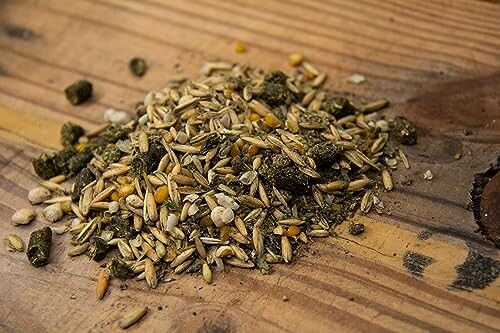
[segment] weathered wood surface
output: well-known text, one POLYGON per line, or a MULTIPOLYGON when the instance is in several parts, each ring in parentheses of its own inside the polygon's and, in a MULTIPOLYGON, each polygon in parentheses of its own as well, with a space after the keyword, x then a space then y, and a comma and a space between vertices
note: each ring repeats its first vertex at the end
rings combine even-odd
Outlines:
POLYGON ((338 237, 313 242, 304 256, 290 265, 278 266, 272 276, 239 269, 216 275, 214 285, 206 286, 199 277, 182 276, 151 291, 141 282, 128 282, 128 290, 122 292, 117 281, 112 281, 109 294, 100 303, 94 299, 98 264, 82 257, 69 259, 65 254, 69 236, 56 237, 50 265, 36 270, 28 265, 25 255, 0 249, 0 332, 118 331, 117 319, 137 303, 151 307, 147 317, 129 331, 174 332, 246 332, 255 331, 326 332, 337 331, 486 332, 500 331, 499 251, 478 232, 471 212, 466 209, 474 173, 484 171, 500 152, 500 5, 490 2, 454 0, 432 1, 363 0, 357 1, 218 1, 102 0, 0 1, 0 236, 15 232, 27 241, 30 232, 46 222, 41 217, 29 226, 15 228, 9 221, 14 210, 27 205, 27 191, 37 184, 29 160, 44 150, 58 148, 58 129, 68 119, 91 128, 101 123, 104 108, 130 109, 150 89, 161 86, 175 74, 193 75, 205 60, 218 59, 290 71, 286 59, 289 52, 301 52, 330 75, 329 86, 334 90, 351 91, 368 100, 386 96, 393 104, 386 114, 404 114, 419 126, 419 144, 407 149, 412 168, 395 173, 395 190, 382 196, 390 214, 354 217, 365 222, 367 231, 360 237, 349 236, 342 225, 338 237), (81 77, 92 81, 96 90, 91 102, 78 107, 69 106, 63 95, 64 86, 81 77), (148 59, 150 70, 142 79, 133 78, 127 70, 127 61, 138 54, 148 59), (362 85, 347 84, 346 77, 353 73, 363 73, 368 80, 362 85), (246 54, 235 54, 231 46, 239 40, 249 47, 246 54), (421 174, 429 168, 435 175, 433 181, 424 181, 421 174), (473 131, 468 137, 463 134, 464 128, 473 131), (411 187, 400 184, 412 178, 411 187), (455 161, 457 152, 464 157, 455 161))

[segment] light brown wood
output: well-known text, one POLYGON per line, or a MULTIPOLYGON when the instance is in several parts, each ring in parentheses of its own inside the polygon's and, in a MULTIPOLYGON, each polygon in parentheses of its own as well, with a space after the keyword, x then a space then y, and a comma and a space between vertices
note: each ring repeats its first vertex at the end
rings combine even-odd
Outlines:
POLYGON ((366 233, 353 237, 346 232, 347 222, 338 228, 338 237, 314 241, 300 258, 289 265, 276 266, 275 274, 264 276, 258 272, 239 269, 214 274, 214 283, 208 287, 199 277, 181 275, 151 291, 143 282, 127 281, 128 290, 119 290, 120 281, 112 280, 107 294, 101 302, 94 299, 99 264, 82 257, 66 257, 69 236, 55 236, 50 265, 37 269, 30 267, 24 253, 12 253, 0 249, 0 332, 116 331, 120 316, 141 304, 151 309, 144 319, 129 331, 174 332, 251 332, 256 331, 341 332, 496 332, 500 331, 500 280, 495 279, 486 286, 465 291, 452 287, 458 268, 472 253, 492 262, 489 268, 499 276, 499 251, 481 235, 467 206, 474 173, 483 171, 496 160, 500 149, 500 4, 480 1, 329 0, 248 1, 74 0, 45 1, 0 1, 0 237, 17 232, 26 242, 31 231, 47 222, 39 217, 30 226, 14 227, 8 221, 15 210, 28 205, 26 192, 38 183, 29 160, 44 150, 59 148, 58 133, 60 125, 69 119, 91 129, 103 121, 102 114, 105 108, 129 109, 151 89, 160 87, 174 74, 194 75, 205 60, 217 59, 291 71, 287 64, 288 53, 300 52, 329 75, 328 87, 340 91, 351 91, 368 100, 386 96, 392 103, 386 115, 402 114, 415 121, 419 130, 419 145, 406 148, 412 168, 395 173, 394 190, 382 196, 390 214, 359 216, 353 218, 366 224, 366 233), (63 88, 80 77, 93 81, 95 92, 91 102, 74 108, 64 99, 63 88), (434 259, 421 276, 411 275, 402 263, 409 253, 417 253, 434 259), (139 55, 146 58, 151 68, 142 79, 133 78, 126 67, 129 58, 139 55), (363 85, 348 84, 345 77, 360 72, 368 79, 363 85), (235 42, 243 42, 249 51, 241 55, 232 51, 235 42), (435 175, 432 181, 423 180, 423 172, 429 168, 435 175), (407 179, 414 180, 411 186, 401 185, 407 179), (473 134, 467 137, 462 133, 467 127, 473 134), (463 157, 455 161, 454 154, 461 153, 463 157))

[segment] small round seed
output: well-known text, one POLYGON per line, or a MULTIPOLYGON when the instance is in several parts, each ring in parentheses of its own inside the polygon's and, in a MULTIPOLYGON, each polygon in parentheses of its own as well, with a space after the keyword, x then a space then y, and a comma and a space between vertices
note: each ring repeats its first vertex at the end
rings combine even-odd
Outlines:
POLYGON ((60 220, 63 216, 64 212, 62 210, 61 205, 60 203, 57 203, 50 205, 45 208, 42 213, 45 218, 49 221, 52 222, 56 222, 60 220))
POLYGON ((36 187, 31 190, 28 194, 28 199, 31 203, 32 204, 38 204, 43 202, 46 200, 50 199, 51 195, 51 193, 47 188, 43 187, 36 187))
POLYGON ((18 210, 12 215, 11 220, 14 225, 24 225, 28 224, 35 218, 36 214, 36 212, 31 208, 23 208, 18 210))

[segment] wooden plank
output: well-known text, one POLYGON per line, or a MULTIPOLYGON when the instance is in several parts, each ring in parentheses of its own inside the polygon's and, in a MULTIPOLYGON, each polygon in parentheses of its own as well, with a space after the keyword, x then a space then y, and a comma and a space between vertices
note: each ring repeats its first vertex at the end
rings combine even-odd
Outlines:
POLYGON ((277 266, 275 273, 266 277, 255 271, 233 269, 227 273, 215 273, 215 285, 207 286, 197 277, 182 275, 152 291, 143 282, 127 281, 127 291, 120 290, 120 281, 111 281, 110 293, 100 302, 94 300, 98 264, 83 258, 69 259, 65 254, 70 242, 67 236, 56 237, 51 264, 38 270, 30 267, 24 254, 0 251, 1 293, 9 305, 0 307, 0 331, 115 331, 119 317, 137 303, 151 308, 146 318, 129 330, 225 332, 270 331, 329 331, 500 332, 500 293, 498 249, 476 232, 477 227, 467 205, 474 173, 483 171, 497 158, 500 147, 500 89, 500 5, 473 1, 322 1, 218 1, 210 0, 180 1, 82 0, 70 2, 55 0, 47 1, 5 1, 0 4, 0 219, 0 237, 15 232, 26 241, 32 229, 48 222, 39 217, 32 225, 15 228, 7 223, 14 210, 27 205, 26 194, 37 182, 29 160, 46 149, 58 149, 58 127, 68 119, 90 128, 102 123, 102 112, 109 107, 128 110, 151 89, 161 86, 173 75, 193 76, 205 60, 218 59, 290 71, 285 59, 290 52, 301 52, 329 75, 329 88, 340 91, 351 91, 368 100, 380 97, 390 98, 392 106, 385 115, 403 114, 415 121, 419 130, 419 145, 406 148, 412 168, 395 173, 395 190, 382 195, 390 214, 354 217, 366 225, 366 233, 360 237, 348 235, 345 224, 338 229, 338 237, 313 242, 294 264, 277 266), (65 101, 62 90, 71 81, 86 77, 94 83, 95 94, 91 102, 74 108, 65 101), (458 289, 461 274, 457 269, 461 264, 488 262, 478 274, 489 282, 480 288, 458 289), (130 76, 126 62, 135 55, 145 56, 152 68, 142 80, 130 76), (368 81, 361 85, 348 84, 345 78, 355 72, 364 74, 368 81), (231 46, 239 40, 249 47, 246 54, 235 54, 231 46), (436 175, 432 182, 423 180, 422 173, 429 168, 436 175), (471 130, 473 134, 465 137, 463 129, 471 130), (489 268, 494 276, 482 276, 489 268), (460 161, 453 158, 456 153, 462 153, 460 161), (412 186, 401 184, 411 178, 412 186))

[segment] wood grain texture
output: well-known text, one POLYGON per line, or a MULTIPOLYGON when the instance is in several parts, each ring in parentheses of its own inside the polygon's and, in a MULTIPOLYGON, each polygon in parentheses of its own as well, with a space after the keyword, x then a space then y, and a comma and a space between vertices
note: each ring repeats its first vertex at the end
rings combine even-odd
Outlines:
POLYGON ((327 0, 249 1, 75 0, 5 1, 0 2, 0 237, 16 232, 26 241, 35 228, 48 223, 39 217, 32 225, 14 228, 8 221, 14 210, 27 206, 26 194, 37 182, 29 161, 42 151, 58 148, 58 128, 69 119, 90 129, 101 123, 104 108, 129 109, 151 89, 159 88, 173 75, 193 76, 204 61, 216 59, 290 71, 286 60, 288 53, 301 52, 329 75, 328 87, 337 91, 350 91, 368 100, 384 96, 393 102, 386 115, 403 114, 415 122, 419 131, 419 145, 406 148, 412 168, 395 173, 395 190, 382 195, 389 214, 353 217, 367 225, 363 236, 349 236, 345 224, 338 228, 338 236, 309 244, 302 257, 290 265, 277 266, 275 274, 264 276, 258 272, 232 268, 229 273, 216 273, 214 285, 206 286, 199 277, 182 275, 152 291, 143 282, 127 281, 128 290, 122 292, 114 279, 103 301, 94 300, 98 264, 82 257, 70 259, 65 255, 70 236, 55 237, 50 265, 37 270, 29 266, 25 255, 0 249, 1 297, 0 332, 119 331, 117 320, 137 303, 151 308, 146 317, 129 331, 174 332, 345 332, 500 332, 500 311, 499 252, 477 230, 472 214, 467 208, 474 173, 485 171, 500 152, 500 5, 493 2, 456 0, 426 1, 327 0), (62 92, 69 83, 82 77, 92 81, 96 91, 90 102, 77 107, 69 106, 62 92), (151 69, 142 79, 133 78, 127 70, 127 61, 137 54, 146 58, 151 69), (361 85, 348 84, 345 78, 353 73, 362 73, 368 81, 361 85), (247 45, 248 53, 234 54, 232 46, 237 40, 247 45), (436 176, 431 182, 423 180, 422 173, 429 168, 436 176), (465 272, 487 284, 471 285, 465 272), (463 157, 457 161, 453 156, 459 152, 463 157), (412 186, 401 184, 411 178, 412 186), (473 133, 465 137, 464 128, 473 133))

